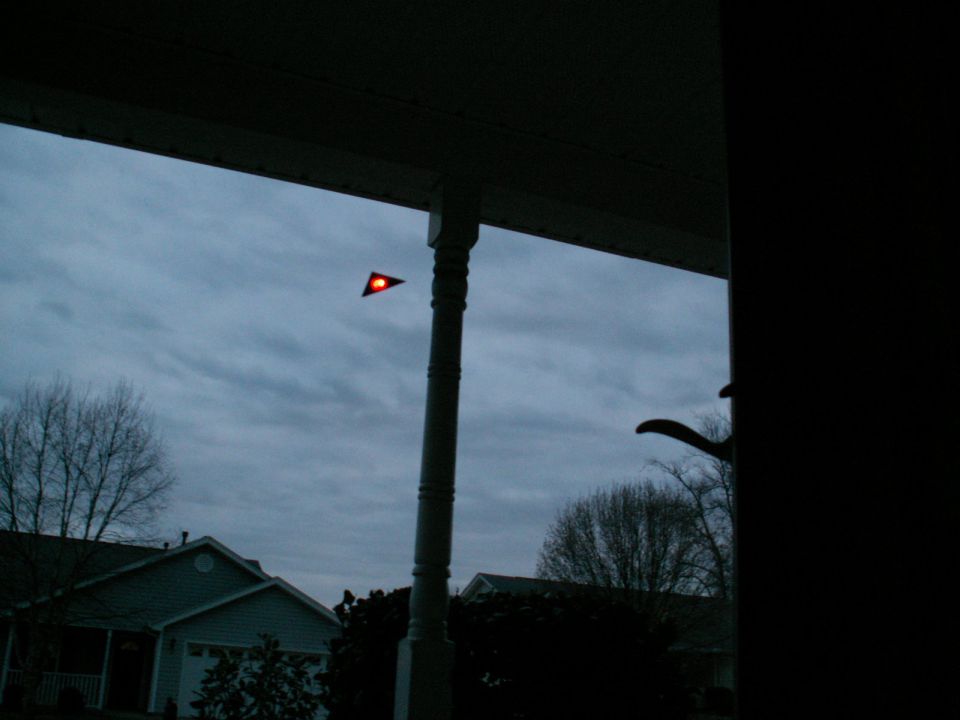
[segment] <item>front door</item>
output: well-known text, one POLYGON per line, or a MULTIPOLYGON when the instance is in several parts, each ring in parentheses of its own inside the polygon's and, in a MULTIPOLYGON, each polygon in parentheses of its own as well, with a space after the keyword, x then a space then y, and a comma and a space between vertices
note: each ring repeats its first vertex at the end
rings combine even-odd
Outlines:
POLYGON ((106 705, 108 709, 130 711, 146 711, 148 690, 153 651, 154 639, 146 635, 135 633, 116 632, 113 638, 106 705))

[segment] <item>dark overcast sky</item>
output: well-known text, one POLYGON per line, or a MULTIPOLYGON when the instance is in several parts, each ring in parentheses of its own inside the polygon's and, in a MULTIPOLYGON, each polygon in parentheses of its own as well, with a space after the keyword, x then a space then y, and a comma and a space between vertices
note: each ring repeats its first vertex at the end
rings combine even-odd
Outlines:
MULTIPOLYGON (((160 528, 166 537, 211 535, 331 607, 348 587, 356 594, 410 584, 429 339, 432 254, 426 244, 427 214, 290 184, 0 125, 0 402, 7 404, 29 380, 45 383, 60 373, 79 387, 102 388, 124 377, 142 391, 158 420, 179 480, 160 528), (371 269, 406 279, 407 283, 380 295, 360 298, 371 269)), ((647 460, 679 458, 684 449, 669 440, 633 434, 637 422, 658 416, 694 423, 697 415, 727 408, 716 394, 729 378, 726 283, 720 280, 484 226, 471 257, 468 309, 465 318, 457 486, 451 589, 462 588, 477 571, 532 576, 545 529, 562 503, 599 487, 639 477, 647 460)))

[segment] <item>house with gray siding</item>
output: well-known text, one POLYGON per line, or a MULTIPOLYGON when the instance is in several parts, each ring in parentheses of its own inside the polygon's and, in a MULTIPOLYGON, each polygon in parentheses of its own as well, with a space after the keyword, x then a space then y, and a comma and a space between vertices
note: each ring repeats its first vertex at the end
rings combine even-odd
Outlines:
MULTIPOLYGON (((191 702, 205 671, 226 653, 238 658, 260 642, 259 634, 267 632, 278 639, 283 652, 309 656, 315 669, 324 668, 331 640, 339 635, 340 624, 334 613, 279 577, 268 576, 257 562, 243 558, 210 536, 172 548, 107 547, 99 556, 98 572, 77 583, 70 605, 70 619, 51 667, 44 671, 39 700, 45 704, 55 704, 59 693, 68 686, 80 690, 88 707, 118 710, 162 712, 168 698, 178 703, 181 717, 192 714, 191 702)), ((0 689, 11 698, 10 687, 21 683, 25 637, 18 637, 18 613, 49 599, 25 597, 9 591, 2 596, 7 602, 0 609, 0 689)), ((1 581, 10 589, 18 581, 11 562, 0 562, 1 581)), ((47 543, 80 542, 46 537, 47 543)), ((13 539, 8 532, 0 544, 13 539)))

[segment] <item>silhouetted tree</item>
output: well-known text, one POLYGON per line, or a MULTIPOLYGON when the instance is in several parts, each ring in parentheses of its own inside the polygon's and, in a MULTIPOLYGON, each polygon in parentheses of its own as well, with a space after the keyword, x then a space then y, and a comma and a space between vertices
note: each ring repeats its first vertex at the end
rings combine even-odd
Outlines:
MULTIPOLYGON (((530 720, 599 717, 643 717, 666 720, 683 716, 684 701, 680 678, 666 650, 675 637, 672 625, 650 622, 649 617, 632 606, 587 596, 494 595, 469 603, 458 597, 451 598, 448 629, 456 650, 453 681, 454 719, 459 720, 486 720, 492 717, 524 718, 530 720)), ((343 624, 343 636, 333 642, 329 670, 319 676, 329 720, 354 720, 392 716, 397 646, 406 631, 409 588, 390 592, 374 591, 366 600, 349 596, 335 609, 343 624)))
POLYGON ((368 718, 389 718, 393 716, 398 644, 407 632, 410 587, 386 593, 382 590, 372 591, 367 598, 357 598, 347 590, 342 602, 333 608, 342 624, 341 636, 331 641, 331 653, 326 672, 319 675, 322 703, 329 713, 328 720, 364 720, 368 718))
MULTIPOLYGON (((657 462, 652 464, 685 490, 694 510, 700 541, 700 556, 695 562, 698 567, 699 593, 721 598, 731 598, 733 591, 733 543, 735 519, 733 466, 726 461, 700 452, 693 452, 680 461, 667 463, 657 462)), ((697 430, 710 441, 720 442, 731 436, 732 429, 729 417, 719 412, 701 417, 697 430)))
POLYGON ((239 661, 228 653, 223 653, 213 667, 206 669, 200 685, 200 690, 193 692, 198 698, 190 703, 202 720, 239 720, 243 715, 246 703, 244 695, 239 661))
POLYGON ((663 720, 684 717, 685 703, 681 677, 668 649, 676 636, 673 623, 653 622, 649 615, 632 605, 586 595, 495 594, 475 603, 453 602, 449 634, 456 644, 454 679, 455 717, 459 720, 511 717, 531 720, 636 717, 663 720))
MULTIPOLYGON (((671 463, 652 462, 649 466, 666 476, 658 481, 648 477, 634 483, 616 484, 565 504, 549 527, 538 557, 537 574, 541 578, 582 584, 625 595, 647 605, 650 610, 674 593, 727 598, 732 597, 733 471, 729 462, 695 451, 680 461, 671 463)), ((698 429, 708 440, 721 441, 730 435, 729 419, 718 414, 702 418, 698 429)))
POLYGON ((224 652, 215 665, 206 671, 197 700, 191 704, 200 711, 200 717, 211 720, 313 720, 320 705, 320 693, 313 689, 310 666, 311 659, 303 655, 292 655, 281 651, 278 640, 268 634, 260 634, 261 644, 253 648, 246 659, 237 659, 224 652))
POLYGON ((669 594, 694 593, 701 585, 697 563, 701 550, 695 512, 684 490, 659 486, 649 479, 632 484, 614 485, 565 504, 549 527, 538 557, 537 574, 541 578, 581 584, 603 589, 611 596, 636 602, 641 600, 649 611, 659 611, 652 604, 669 594))
POLYGON ((15 400, 0 411, 0 527, 3 532, 3 571, 8 581, 0 583, 0 602, 8 608, 20 601, 15 617, 18 630, 29 639, 26 657, 21 659, 24 669, 24 704, 26 713, 31 713, 44 666, 54 649, 61 627, 76 620, 71 614, 75 585, 90 573, 104 541, 144 541, 174 481, 162 442, 154 430, 150 413, 129 385, 121 381, 100 397, 75 391, 69 384, 59 379, 44 388, 29 384, 15 400))

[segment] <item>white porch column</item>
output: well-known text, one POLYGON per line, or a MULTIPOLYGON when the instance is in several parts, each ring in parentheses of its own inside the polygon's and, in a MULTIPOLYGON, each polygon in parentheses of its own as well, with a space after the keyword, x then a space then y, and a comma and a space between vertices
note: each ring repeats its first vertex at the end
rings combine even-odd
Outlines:
POLYGON ((469 252, 477 240, 479 227, 480 193, 479 185, 446 178, 434 199, 430 216, 428 244, 435 252, 433 291, 433 318, 427 392, 413 577, 408 634, 399 644, 394 720, 443 720, 450 717, 452 705, 453 644, 446 637, 446 621, 449 598, 448 580, 451 548, 461 351, 462 319, 466 303, 469 252))
POLYGON ((159 712, 157 708, 157 696, 158 686, 159 668, 162 658, 162 649, 166 639, 164 631, 161 630, 155 641, 153 667, 151 673, 151 684, 148 693, 148 713, 159 712))
POLYGON ((98 701, 97 708, 103 710, 104 708, 105 696, 110 653, 112 641, 112 629, 108 629, 106 636, 104 653, 102 667, 98 701))
POLYGON ((12 651, 16 626, 15 622, 11 619, 8 629, 3 658, 2 670, 0 670, 0 694, 6 687, 7 677, 12 655, 12 651))

